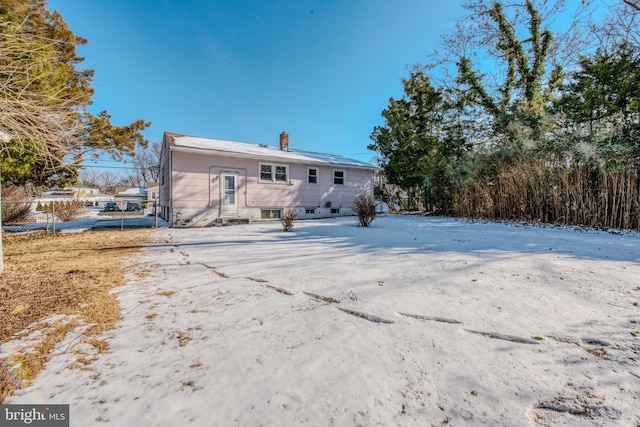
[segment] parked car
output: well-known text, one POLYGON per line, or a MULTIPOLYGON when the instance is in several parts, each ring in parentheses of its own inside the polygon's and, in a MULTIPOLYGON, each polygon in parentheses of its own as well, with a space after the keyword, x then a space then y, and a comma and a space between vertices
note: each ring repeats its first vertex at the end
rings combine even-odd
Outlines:
POLYGON ((137 202, 127 202, 126 207, 126 211, 140 211, 141 209, 141 207, 139 203, 137 202))
POLYGON ((104 207, 104 212, 117 211, 119 210, 118 206, 116 202, 107 202, 104 207))

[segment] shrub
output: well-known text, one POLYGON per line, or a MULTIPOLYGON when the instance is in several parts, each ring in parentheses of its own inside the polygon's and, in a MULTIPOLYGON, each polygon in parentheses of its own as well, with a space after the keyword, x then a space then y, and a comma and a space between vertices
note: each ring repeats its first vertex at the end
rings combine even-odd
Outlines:
POLYGON ((1 207, 2 223, 13 223, 26 222, 29 218, 31 214, 31 199, 25 188, 9 184, 2 186, 2 200, 1 207))
POLYGON ((294 210, 290 209, 286 209, 283 213, 281 220, 282 227, 284 232, 289 232, 293 228, 295 219, 296 219, 296 214, 294 210))
POLYGON ((60 221, 64 222, 77 220, 84 211, 84 203, 76 201, 63 201, 59 202, 53 202, 45 208, 48 213, 53 213, 60 221))
POLYGON ((359 222, 359 226, 364 227, 369 227, 374 218, 376 213, 375 208, 375 201, 374 197, 368 194, 362 194, 355 197, 354 202, 354 210, 359 222))

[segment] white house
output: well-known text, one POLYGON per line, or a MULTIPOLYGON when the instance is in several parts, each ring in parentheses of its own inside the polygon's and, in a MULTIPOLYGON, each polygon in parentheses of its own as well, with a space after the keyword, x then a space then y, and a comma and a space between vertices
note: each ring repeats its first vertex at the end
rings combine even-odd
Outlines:
POLYGON ((147 201, 147 188, 139 187, 133 187, 119 192, 114 195, 114 201, 119 204, 120 209, 126 209, 127 206, 127 202, 134 202, 141 206, 147 201))
POLYGON ((368 163, 347 158, 342 156, 289 149, 288 135, 284 132, 280 135, 280 146, 276 147, 260 144, 253 144, 181 135, 165 132, 161 152, 159 194, 160 214, 175 227, 197 227, 236 221, 251 221, 279 219, 285 209, 293 209, 300 219, 353 214, 353 199, 360 194, 373 194, 375 166, 368 163))
POLYGON ((159 184, 156 182, 146 182, 147 194, 147 198, 146 203, 150 206, 155 206, 155 204, 159 197, 159 184))
POLYGON ((101 193, 99 188, 95 187, 80 185, 73 186, 65 187, 62 189, 53 189, 43 192, 42 195, 34 199, 33 210, 37 209, 38 204, 43 205, 53 202, 61 202, 70 201, 81 202, 102 207, 106 202, 113 201, 113 196, 111 195, 101 193))

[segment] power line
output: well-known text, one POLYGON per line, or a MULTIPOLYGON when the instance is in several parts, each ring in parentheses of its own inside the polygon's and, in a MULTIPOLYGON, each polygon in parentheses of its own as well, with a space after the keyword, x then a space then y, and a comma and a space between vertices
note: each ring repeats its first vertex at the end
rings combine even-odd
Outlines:
POLYGON ((150 168, 146 167, 125 166, 111 166, 91 165, 82 165, 79 167, 84 168, 89 168, 110 169, 117 169, 136 170, 146 170, 150 168))

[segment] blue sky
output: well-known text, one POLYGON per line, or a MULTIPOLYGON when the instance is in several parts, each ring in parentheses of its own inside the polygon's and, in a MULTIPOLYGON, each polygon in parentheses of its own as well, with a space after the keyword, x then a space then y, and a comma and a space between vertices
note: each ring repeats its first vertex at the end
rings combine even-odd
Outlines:
POLYGON ((79 48, 79 54, 86 58, 80 67, 95 69, 93 111, 109 110, 114 123, 120 125, 142 118, 153 123, 144 133, 149 141, 161 140, 164 131, 236 141, 277 145, 280 132, 288 131, 291 148, 345 155, 356 159, 370 161, 375 154, 366 149, 373 127, 382 123, 381 113, 390 98, 402 96, 401 78, 407 75, 407 68, 418 62, 424 62, 443 34, 452 32, 456 20, 464 15, 462 1, 386 0, 49 0, 48 9, 59 11, 74 33, 88 39, 88 45, 79 48))

